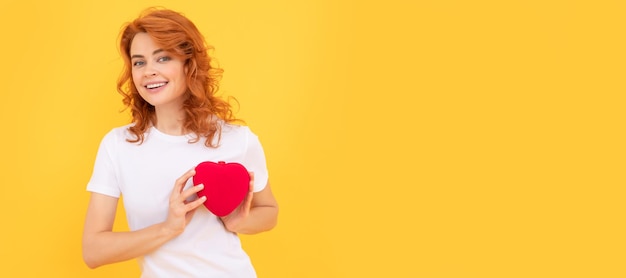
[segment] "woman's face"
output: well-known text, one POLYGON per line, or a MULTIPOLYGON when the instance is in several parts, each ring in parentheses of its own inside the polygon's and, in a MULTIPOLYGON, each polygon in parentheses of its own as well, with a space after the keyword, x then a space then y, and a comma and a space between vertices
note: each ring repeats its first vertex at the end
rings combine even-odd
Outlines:
POLYGON ((169 107, 180 108, 184 100, 183 97, 187 88, 184 62, 180 59, 165 51, 159 47, 147 33, 137 33, 131 42, 130 51, 133 82, 142 98, 156 108, 163 107, 161 108, 169 107))

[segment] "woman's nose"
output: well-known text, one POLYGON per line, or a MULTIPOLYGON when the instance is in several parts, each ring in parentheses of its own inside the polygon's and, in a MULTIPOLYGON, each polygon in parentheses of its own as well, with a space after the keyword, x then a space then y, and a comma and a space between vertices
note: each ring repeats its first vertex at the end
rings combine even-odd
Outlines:
POLYGON ((157 75, 157 72, 152 63, 147 63, 145 68, 144 75, 146 77, 152 77, 157 75))

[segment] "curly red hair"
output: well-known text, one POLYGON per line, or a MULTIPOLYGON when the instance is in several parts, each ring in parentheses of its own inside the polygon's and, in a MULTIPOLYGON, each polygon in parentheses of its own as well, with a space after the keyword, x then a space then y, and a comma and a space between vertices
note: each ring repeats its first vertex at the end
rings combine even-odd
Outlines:
POLYGON ((144 140, 144 135, 155 119, 155 108, 139 95, 132 79, 130 48, 133 39, 137 33, 145 32, 163 49, 185 61, 187 89, 185 93, 186 98, 183 105, 185 116, 183 127, 185 131, 195 133, 195 138, 191 139, 190 143, 198 142, 201 136, 206 138, 205 145, 209 147, 218 147, 221 131, 218 124, 212 116, 216 116, 227 123, 242 121, 234 117, 230 103, 216 96, 223 70, 212 65, 212 60, 208 52, 213 49, 206 41, 194 24, 182 14, 171 10, 156 8, 148 8, 137 19, 124 25, 120 33, 119 41, 120 51, 124 61, 124 68, 117 82, 117 90, 123 97, 123 104, 130 109, 133 124, 128 130, 137 137, 126 141, 141 144, 144 140), (216 135, 217 142, 213 142, 216 135))

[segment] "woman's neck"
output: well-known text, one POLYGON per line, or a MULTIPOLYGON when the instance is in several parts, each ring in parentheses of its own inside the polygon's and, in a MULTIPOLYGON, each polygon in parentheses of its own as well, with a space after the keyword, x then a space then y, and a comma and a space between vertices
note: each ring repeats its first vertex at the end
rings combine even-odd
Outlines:
POLYGON ((159 109, 158 106, 155 110, 155 118, 154 127, 158 129, 160 132, 171 135, 182 135, 186 134, 183 124, 184 122, 184 113, 182 109, 167 109, 163 108, 159 109))

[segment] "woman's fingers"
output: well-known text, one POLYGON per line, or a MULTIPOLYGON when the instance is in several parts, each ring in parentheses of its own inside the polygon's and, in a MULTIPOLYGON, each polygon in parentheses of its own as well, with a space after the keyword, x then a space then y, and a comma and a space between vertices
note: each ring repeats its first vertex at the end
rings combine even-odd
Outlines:
POLYGON ((206 201, 206 196, 202 196, 193 201, 186 203, 185 206, 187 210, 188 211, 192 211, 199 207, 201 205, 206 201))
POLYGON ((185 201, 195 195, 204 188, 204 184, 199 184, 191 187, 185 190, 183 190, 189 179, 195 175, 195 167, 189 170, 176 180, 174 191, 179 193, 177 197, 179 201, 183 203, 187 212, 192 211, 206 201, 206 197, 204 196, 198 198, 192 201, 185 201))
POLYGON ((174 192, 182 193, 180 192, 182 192, 185 185, 189 179, 195 175, 195 168, 193 168, 189 170, 176 180, 174 188, 174 192))
POLYGON ((251 208, 251 205, 254 193, 251 191, 250 191, 245 201, 244 208, 243 206, 243 211, 244 211, 246 216, 247 216, 251 208))
POLYGON ((243 208, 247 216, 247 214, 251 208, 251 205, 254 193, 254 174, 253 172, 249 172, 250 176, 250 182, 248 194, 245 200, 244 206, 243 208))
POLYGON ((186 190, 182 191, 180 195, 183 200, 185 200, 194 195, 204 188, 204 186, 203 184, 199 184, 195 186, 192 186, 186 190))
POLYGON ((180 203, 184 204, 187 209, 191 207, 198 207, 194 205, 193 206, 193 202, 187 202, 186 200, 204 188, 204 184, 199 184, 195 186, 191 186, 189 189, 183 190, 188 181, 195 173, 195 169, 193 168, 186 172, 180 177, 176 180, 174 188, 172 193, 171 200, 176 203, 180 203))
POLYGON ((250 177, 249 192, 255 192, 253 191, 254 189, 254 172, 248 172, 250 177))
MULTIPOLYGON (((204 188, 204 184, 199 184, 197 185, 192 187, 182 192, 181 197, 185 200, 186 200, 190 197, 197 194, 198 192, 204 188)), ((196 208, 200 205, 206 201, 206 196, 202 196, 192 201, 186 202, 186 207, 188 211, 196 208)))

